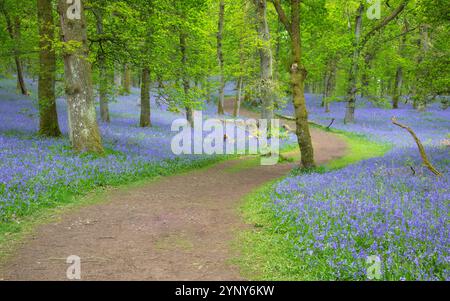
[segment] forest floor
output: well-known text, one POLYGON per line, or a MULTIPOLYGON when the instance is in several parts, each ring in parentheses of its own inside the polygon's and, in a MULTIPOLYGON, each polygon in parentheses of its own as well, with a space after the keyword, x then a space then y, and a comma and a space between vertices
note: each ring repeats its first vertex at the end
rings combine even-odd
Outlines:
MULTIPOLYGON (((298 163, 291 162, 270 166, 261 166, 257 157, 246 157, 220 163, 210 167, 125 188, 107 190, 98 203, 64 213, 48 224, 39 226, 20 245, 14 255, 0 270, 0 280, 67 280, 66 271, 69 266, 65 261, 68 256, 75 255, 81 258, 82 280, 242 280, 239 268, 230 262, 239 254, 231 243, 239 231, 253 226, 244 224, 238 209, 244 197, 264 184, 287 175, 298 163)), ((346 142, 336 135, 312 128, 312 134, 317 164, 322 164, 346 155, 347 149, 346 142)), ((256 113, 242 109, 241 114, 247 117, 256 117, 256 113)), ((227 111, 231 111, 231 103, 227 101, 227 111)), ((299 157, 299 153, 290 153, 289 156, 299 157)))

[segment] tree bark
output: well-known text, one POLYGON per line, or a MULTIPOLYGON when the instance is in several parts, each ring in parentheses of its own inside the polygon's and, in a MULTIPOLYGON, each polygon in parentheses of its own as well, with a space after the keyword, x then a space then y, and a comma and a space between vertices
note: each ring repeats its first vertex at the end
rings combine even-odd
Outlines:
MULTIPOLYGON (((182 55, 182 67, 183 65, 182 79, 184 92, 186 97, 188 96, 190 88, 190 83, 187 72, 187 49, 186 34, 182 33, 180 33, 180 47, 182 55)), ((193 112, 191 107, 189 103, 185 103, 186 117, 187 120, 192 127, 194 126, 193 112)))
POLYGON ((151 125, 151 117, 150 94, 150 70, 148 67, 144 67, 142 71, 141 88, 141 105, 140 126, 143 127, 150 127, 151 125))
POLYGON ((360 6, 359 6, 356 18, 355 26, 354 43, 353 45, 354 49, 352 60, 351 68, 349 74, 349 85, 347 93, 348 100, 345 118, 344 123, 354 123, 355 119, 355 112, 357 92, 357 83, 359 67, 360 47, 360 43, 362 28, 362 18, 364 10, 364 4, 361 2, 360 6))
POLYGON ((289 20, 282 7, 280 0, 272 0, 280 20, 284 24, 286 29, 289 33, 291 38, 291 58, 292 62, 290 71, 291 77, 291 83, 293 95, 293 102, 295 110, 296 127, 297 125, 296 133, 301 152, 301 163, 304 168, 311 168, 315 166, 314 157, 314 152, 310 132, 308 121, 308 115, 304 92, 304 88, 307 72, 302 63, 302 51, 300 21, 300 0, 290 0, 291 12, 291 20, 289 20))
POLYGON ((325 112, 330 112, 330 99, 334 91, 336 83, 336 75, 337 63, 335 59, 331 59, 327 67, 327 74, 325 82, 324 102, 325 112))
MULTIPOLYGON (((396 71, 395 81, 394 85, 393 98, 392 103, 393 109, 398 109, 399 107, 399 103, 402 92, 403 84, 403 69, 402 65, 399 64, 396 71)), ((407 20, 405 20, 404 28, 403 29, 399 47, 399 55, 403 58, 406 45, 407 38, 407 34, 409 30, 409 28, 407 20)))
POLYGON ((119 67, 117 63, 116 62, 114 69, 114 82, 116 94, 120 94, 120 93, 122 89, 122 72, 121 72, 119 67))
POLYGON ((217 43, 217 53, 220 71, 219 99, 218 102, 218 115, 224 115, 224 101, 225 97, 224 92, 225 87, 224 64, 224 59, 222 46, 223 40, 224 19, 225 13, 225 5, 224 0, 220 0, 219 7, 219 20, 218 24, 217 43))
MULTIPOLYGON (((429 45, 430 43, 428 30, 430 25, 424 24, 423 23, 420 27, 420 41, 419 39, 420 53, 418 59, 418 65, 422 64, 423 61, 427 54, 429 50, 429 45)), ((418 95, 415 95, 414 100, 414 108, 420 111, 424 111, 426 107, 426 97, 428 96, 423 93, 419 93, 418 95)), ((416 78, 421 76, 420 72, 416 72, 416 78)), ((420 82, 419 78, 415 82, 420 82)), ((417 87, 416 90, 417 92, 417 87)))
POLYGON ((393 103, 393 109, 398 109, 399 107, 399 102, 401 94, 403 82, 403 70, 402 66, 398 66, 397 69, 396 73, 394 90, 393 103))
POLYGON ((237 86, 237 90, 235 99, 233 113, 233 117, 239 117, 240 113, 240 108, 242 100, 242 96, 243 80, 243 76, 240 76, 238 80, 237 86))
POLYGON ((273 80, 273 60, 270 39, 271 39, 267 19, 267 0, 254 0, 257 13, 257 30, 261 45, 259 46, 260 64, 260 72, 261 98, 262 104, 261 115, 262 119, 268 120, 267 124, 269 132, 272 118, 273 120, 274 103, 273 80))
MULTIPOLYGON (((110 118, 108 102, 108 79, 106 61, 106 56, 103 49, 100 43, 100 47, 98 55, 99 81, 99 95, 100 109, 101 121, 108 123, 110 122, 110 118)), ((98 35, 103 35, 104 32, 103 27, 103 14, 101 10, 96 10, 95 14, 96 18, 96 27, 98 35)))
POLYGON ((125 95, 129 95, 131 92, 131 70, 129 64, 125 64, 124 68, 123 85, 123 90, 125 94, 125 95))
POLYGON ((39 66, 38 93, 39 115, 40 119, 39 126, 39 133, 42 135, 52 137, 57 137, 61 135, 58 120, 56 105, 55 85, 56 57, 53 47, 54 33, 54 22, 52 12, 52 0, 37 0, 37 5, 39 29, 39 46, 40 50, 39 59, 39 66))
POLYGON ((58 7, 58 11, 60 16, 62 41, 64 43, 70 43, 78 46, 64 53, 65 77, 65 89, 67 97, 68 109, 69 134, 73 149, 79 152, 86 151, 102 153, 103 150, 100 133, 96 118, 95 104, 93 94, 91 66, 88 60, 87 31, 86 19, 82 0, 80 7, 68 4, 66 0, 59 0, 58 7))
POLYGON ((362 86, 361 89, 361 94, 360 92, 361 97, 369 96, 369 92, 370 77, 369 75, 371 71, 372 67, 372 63, 375 58, 375 53, 378 49, 372 49, 368 51, 364 57, 364 66, 361 81, 362 86))
POLYGON ((22 95, 29 95, 26 86, 23 73, 23 67, 22 62, 20 58, 19 50, 17 48, 18 41, 20 34, 20 21, 17 17, 15 20, 15 24, 13 24, 7 8, 5 6, 4 1, 0 1, 0 10, 3 14, 5 18, 7 30, 10 37, 13 42, 14 40, 14 45, 13 49, 15 65, 16 65, 17 79, 17 85, 22 95))

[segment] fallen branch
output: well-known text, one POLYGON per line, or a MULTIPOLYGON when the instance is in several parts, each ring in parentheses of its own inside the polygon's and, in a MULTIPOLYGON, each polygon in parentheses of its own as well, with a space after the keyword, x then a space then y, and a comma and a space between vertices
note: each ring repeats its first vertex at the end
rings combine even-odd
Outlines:
POLYGON ((414 166, 410 166, 411 171, 412 170, 414 177, 416 174, 416 172, 414 168, 412 167, 414 166))
MULTIPOLYGON (((292 116, 283 115, 281 114, 275 114, 275 116, 281 119, 287 120, 290 121, 296 122, 296 118, 292 116)), ((323 127, 323 125, 317 123, 312 121, 308 121, 309 124, 314 125, 319 127, 323 127)))
POLYGON ((335 118, 333 118, 331 122, 326 128, 328 130, 330 130, 331 127, 335 121, 335 118))
POLYGON ((425 151, 425 149, 423 145, 420 140, 415 133, 411 128, 398 122, 396 118, 394 116, 392 119, 392 123, 397 126, 406 130, 412 135, 418 147, 423 161, 425 166, 433 173, 437 176, 442 176, 442 175, 432 164, 429 160, 425 151))
POLYGON ((291 116, 284 115, 280 114, 275 114, 276 116, 282 119, 288 120, 291 121, 296 121, 295 117, 291 116))

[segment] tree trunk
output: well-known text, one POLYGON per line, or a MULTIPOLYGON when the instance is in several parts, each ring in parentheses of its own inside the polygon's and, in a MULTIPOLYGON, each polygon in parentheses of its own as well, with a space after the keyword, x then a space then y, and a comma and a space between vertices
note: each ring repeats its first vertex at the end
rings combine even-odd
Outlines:
POLYGON ((242 100, 242 94, 243 82, 243 78, 241 75, 238 80, 237 86, 237 90, 235 99, 233 113, 233 117, 239 117, 240 113, 240 108, 242 100))
POLYGON ((374 52, 378 50, 371 49, 364 57, 364 67, 362 76, 361 81, 362 82, 361 93, 360 92, 361 97, 369 96, 369 91, 370 77, 369 75, 372 68, 372 63, 375 57, 375 56, 374 52))
POLYGON ((220 0, 219 9, 219 20, 218 24, 217 43, 217 53, 220 70, 220 84, 219 89, 218 112, 219 116, 224 114, 224 102, 225 98, 224 91, 225 87, 224 66, 224 61, 222 45, 223 41, 224 18, 225 12, 225 5, 224 0, 220 0))
POLYGON ((0 10, 5 17, 6 25, 8 33, 11 39, 14 43, 13 51, 14 55, 14 59, 16 67, 17 77, 17 86, 20 91, 22 95, 29 95, 26 86, 23 73, 23 69, 22 62, 20 58, 19 50, 17 48, 18 41, 20 34, 20 19, 16 18, 15 20, 15 24, 13 24, 7 9, 4 5, 3 0, 0 4, 0 10))
POLYGON ((330 102, 330 98, 332 95, 334 91, 336 83, 336 75, 337 63, 335 59, 331 59, 327 67, 327 73, 325 81, 324 96, 323 102, 325 108, 325 112, 330 112, 330 108, 329 104, 330 102))
POLYGON ((100 133, 96 118, 95 104, 93 95, 91 66, 88 60, 87 31, 87 26, 83 3, 79 6, 68 4, 66 0, 59 0, 58 11, 60 16, 62 41, 65 43, 78 43, 80 46, 68 52, 64 53, 65 77, 65 89, 67 97, 68 110, 69 135, 74 150, 79 152, 84 151, 88 151, 102 153, 103 150, 100 133))
POLYGON ((296 124, 297 127, 296 132, 301 153, 301 161, 304 168, 311 168, 315 166, 314 158, 314 154, 310 132, 308 121, 308 114, 306 106, 306 102, 304 92, 304 83, 306 79, 307 72, 302 63, 301 35, 300 34, 300 0, 290 0, 293 6, 292 11, 292 54, 291 79, 293 94, 293 101, 295 110, 296 124))
POLYGON ((326 71, 325 72, 323 84, 324 83, 323 87, 324 85, 323 94, 322 92, 323 98, 322 97, 321 107, 323 108, 325 107, 326 99, 327 90, 329 78, 329 74, 328 67, 326 71))
MULTIPOLYGON (((182 55, 182 67, 183 65, 182 79, 184 91, 186 97, 188 96, 190 87, 190 83, 187 72, 187 49, 186 34, 182 33, 180 35, 180 47, 182 55)), ((194 125, 193 112, 190 104, 189 104, 185 102, 186 116, 186 118, 189 123, 193 128, 194 125)))
POLYGON ((125 64, 124 70, 123 83, 123 88, 125 95, 129 95, 131 92, 131 75, 132 77, 131 70, 129 64, 125 64))
POLYGON ((266 0, 254 0, 257 11, 257 28, 258 34, 261 44, 259 48, 260 60, 260 71, 261 99, 262 103, 261 118, 267 120, 268 129, 270 133, 271 120, 273 119, 274 102, 273 81, 273 60, 270 39, 271 39, 267 19, 267 4, 266 0))
POLYGON ((354 123, 355 119, 355 112, 357 92, 357 86, 359 66, 360 48, 360 43, 362 28, 362 18, 364 10, 364 5, 361 1, 356 18, 355 34, 353 48, 354 46, 354 53, 353 53, 351 69, 349 75, 349 86, 347 94, 348 101, 344 123, 354 123))
MULTIPOLYGON (((428 29, 429 31, 429 25, 424 24, 420 26, 420 45, 421 49, 420 50, 421 52, 418 59, 418 65, 420 65, 423 61, 426 56, 428 51, 429 51, 429 45, 430 43, 428 29)), ((415 108, 420 111, 424 111, 426 107, 426 100, 427 96, 423 93, 418 93, 420 94, 415 97, 414 106, 415 108)), ((421 76, 418 71, 417 73, 416 71, 416 76, 421 76)))
POLYGON ((140 126, 143 127, 150 127, 151 125, 151 117, 150 94, 150 70, 148 67, 144 67, 142 71, 141 88, 141 105, 140 126))
POLYGON ((115 87, 116 95, 121 93, 122 88, 122 72, 121 72, 119 67, 117 63, 116 62, 114 69, 114 83, 115 87))
POLYGON ((314 152, 310 132, 308 120, 308 115, 304 93, 305 83, 307 72, 302 63, 302 49, 300 25, 300 0, 291 0, 290 4, 291 8, 291 20, 289 20, 281 4, 281 0, 272 0, 280 20, 284 25, 286 29, 289 33, 291 38, 291 58, 292 62, 290 70, 291 78, 291 83, 293 95, 293 102, 295 110, 296 128, 296 133, 301 153, 301 163, 304 168, 311 168, 315 166, 314 157, 314 152))
POLYGON ((52 5, 51 0, 37 0, 37 4, 39 31, 39 47, 40 49, 39 62, 38 97, 40 122, 39 123, 39 133, 42 135, 52 137, 57 137, 61 135, 58 120, 56 105, 55 84, 56 58, 52 43, 54 39, 54 24, 52 12, 52 5))
MULTIPOLYGON (((403 83, 403 68, 400 64, 397 68, 396 73, 394 88, 393 99, 393 109, 398 109, 399 107, 399 101, 402 93, 403 83)), ((404 57, 404 52, 406 45, 407 40, 408 24, 407 20, 405 19, 404 23, 405 22, 402 34, 404 34, 403 35, 400 41, 399 49, 399 53, 400 57, 404 57)))
POLYGON ((393 109, 398 109, 399 107, 399 101, 401 94, 403 82, 403 69, 400 65, 399 67, 398 65, 396 73, 394 90, 393 103, 393 109))
MULTIPOLYGON (((108 77, 106 68, 106 57, 102 47, 100 47, 98 56, 99 80, 99 92, 100 112, 102 121, 108 123, 110 122, 110 118, 108 102, 108 77)), ((96 10, 95 14, 96 18, 96 27, 98 35, 103 35, 104 31, 103 30, 103 16, 101 10, 96 10)))

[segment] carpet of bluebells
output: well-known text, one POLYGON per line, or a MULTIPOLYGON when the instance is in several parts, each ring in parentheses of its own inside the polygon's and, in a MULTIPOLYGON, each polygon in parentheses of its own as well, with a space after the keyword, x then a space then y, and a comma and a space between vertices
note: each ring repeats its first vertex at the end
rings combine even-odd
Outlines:
MULTIPOLYGON (((37 136, 38 124, 38 113, 35 97, 24 97, 15 93, 15 81, 3 79, 0 83, 0 221, 7 221, 31 211, 35 206, 50 205, 63 201, 66 195, 88 192, 94 187, 124 183, 145 177, 164 175, 185 168, 200 166, 220 160, 220 156, 192 155, 175 156, 171 150, 171 141, 176 133, 171 132, 171 123, 176 119, 183 118, 183 114, 176 114, 167 111, 167 105, 160 103, 156 104, 156 97, 152 96, 152 119, 153 127, 144 129, 138 127, 140 109, 138 105, 139 91, 133 91, 132 95, 119 97, 110 104, 111 124, 100 123, 100 128, 106 152, 105 157, 86 154, 75 154, 71 150, 67 135, 67 118, 66 105, 64 99, 59 99, 57 104, 60 127, 65 137, 57 139, 49 139, 37 136)), ((205 104, 204 117, 213 117, 215 106, 205 104)), ((36 96, 36 82, 26 81, 32 93, 36 96)))
MULTIPOLYGON (((396 111, 377 108, 363 101, 356 113, 357 124, 346 125, 342 122, 345 112, 345 103, 332 103, 330 113, 325 113, 317 96, 307 95, 311 120, 327 126, 332 119, 336 119, 333 128, 365 135, 375 140, 393 144, 394 148, 383 157, 368 160, 337 170, 326 173, 312 173, 288 177, 277 185, 271 197, 277 217, 287 228, 301 264, 314 273, 314 279, 343 280, 368 280, 369 257, 376 256, 381 260, 381 280, 450 280, 450 248, 449 226, 450 176, 450 150, 448 146, 450 127, 450 111, 444 111, 433 105, 425 112, 417 112, 407 105, 396 111), (389 123, 392 116, 397 116, 399 121, 412 127, 426 146, 428 154, 436 168, 444 175, 438 178, 423 167, 417 148, 409 133, 389 123)), ((288 106, 282 113, 291 115, 292 109, 288 106)))

